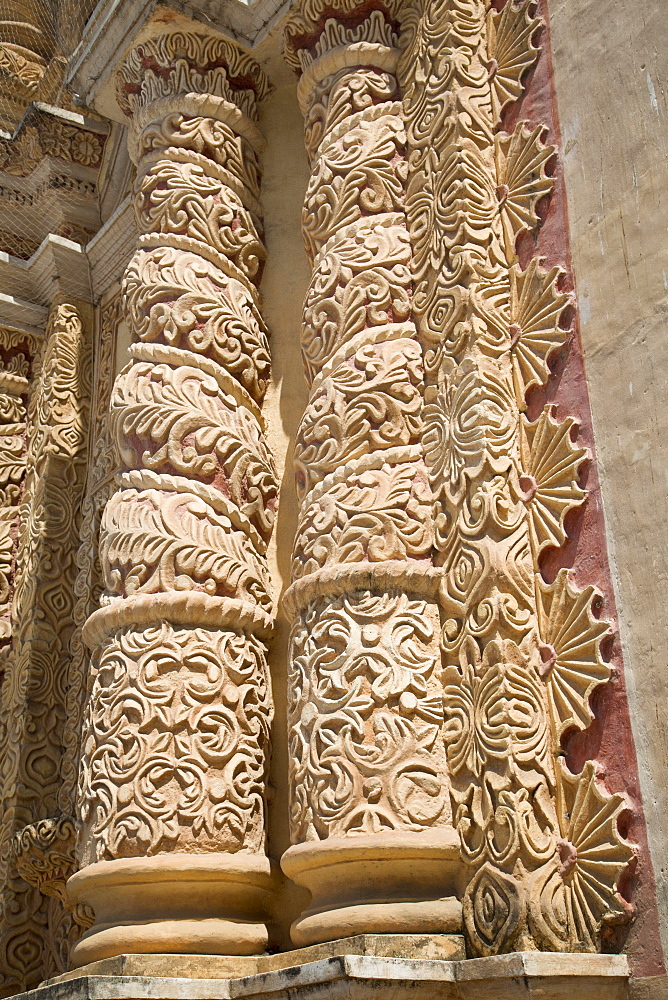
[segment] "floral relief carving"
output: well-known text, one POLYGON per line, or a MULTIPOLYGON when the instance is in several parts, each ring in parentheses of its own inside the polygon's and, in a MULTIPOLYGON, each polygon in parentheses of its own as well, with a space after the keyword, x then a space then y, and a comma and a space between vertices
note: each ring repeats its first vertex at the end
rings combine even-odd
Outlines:
POLYGON ((200 163, 199 156, 220 166, 219 176, 223 176, 230 189, 242 196, 242 201, 258 199, 260 192, 260 170, 257 152, 247 140, 222 121, 197 115, 187 115, 177 112, 167 114, 158 121, 148 124, 139 139, 141 153, 171 149, 188 149, 194 163, 200 163))
POLYGON ((303 417, 295 454, 298 493, 301 498, 333 468, 383 448, 414 445, 419 441, 422 428, 421 414, 422 357, 419 345, 410 340, 397 340, 360 347, 349 361, 349 366, 340 365, 330 378, 320 382, 303 417))
POLYGON ((90 451, 86 492, 82 503, 80 541, 76 562, 77 572, 74 588, 76 599, 73 612, 75 626, 70 643, 70 660, 68 672, 68 710, 63 736, 62 782, 59 792, 59 807, 64 817, 75 812, 78 768, 81 751, 81 729, 88 679, 90 656, 82 635, 83 627, 88 617, 98 604, 103 584, 99 561, 98 540, 101 515, 112 489, 112 478, 115 467, 115 457, 111 447, 109 428, 109 404, 113 381, 113 368, 117 330, 122 318, 120 296, 116 295, 100 309, 95 351, 90 438, 90 451))
POLYGON ((234 531, 230 518, 216 512, 201 498, 194 494, 146 489, 141 491, 130 489, 114 493, 105 506, 100 553, 108 594, 127 596, 140 593, 162 593, 166 591, 198 590, 216 596, 237 596, 255 601, 266 608, 271 608, 266 569, 255 548, 242 531, 234 531))
POLYGON ((331 135, 337 127, 348 118, 371 107, 385 104, 389 101, 396 101, 399 97, 396 76, 392 73, 370 69, 361 75, 354 67, 341 69, 336 73, 324 78, 318 85, 314 96, 311 100, 305 123, 305 144, 308 152, 312 159, 323 140, 331 135))
POLYGON ((146 251, 139 250, 130 261, 122 282, 128 318, 138 340, 153 343, 157 341, 209 357, 224 371, 234 376, 245 390, 259 403, 263 398, 270 366, 266 332, 252 287, 239 276, 226 274, 215 264, 196 253, 169 247, 146 251))
POLYGON ((75 562, 85 477, 90 390, 90 353, 88 311, 82 304, 56 303, 51 310, 43 347, 29 360, 19 351, 7 367, 4 384, 28 383, 30 373, 25 484, 19 508, 17 567, 11 598, 12 642, 8 651, 0 714, 0 738, 2 766, 2 823, 0 827, 2 896, 0 919, 0 963, 4 982, 18 988, 64 970, 69 946, 81 933, 82 926, 62 905, 59 895, 62 867, 55 854, 51 858, 55 867, 39 851, 51 849, 42 835, 52 829, 54 845, 67 826, 59 804, 63 738, 68 707, 67 682, 70 640, 74 631, 75 562), (24 946, 34 941, 38 948, 24 946))
POLYGON ((570 728, 586 729, 591 722, 590 693, 611 675, 599 648, 610 627, 591 613, 595 589, 574 589, 564 569, 550 585, 542 579, 541 553, 567 542, 567 515, 587 497, 578 480, 587 451, 576 444, 573 417, 557 422, 549 405, 535 421, 524 416, 531 387, 548 383, 550 355, 568 340, 567 309, 573 297, 561 289, 563 274, 535 257, 523 270, 515 252, 518 236, 539 226, 538 203, 551 192, 555 147, 545 144, 543 125, 520 121, 511 134, 503 131, 502 110, 523 94, 523 75, 540 55, 535 40, 540 21, 530 0, 508 0, 500 11, 487 0, 409 5, 403 14, 398 77, 403 92, 408 170, 405 203, 412 248, 413 310, 424 351, 424 447, 434 501, 434 542, 439 552, 445 728, 453 817, 471 873, 463 901, 464 925, 472 955, 533 948, 566 951, 599 949, 602 924, 623 918, 627 908, 617 894, 618 881, 632 851, 619 837, 616 822, 624 802, 597 787, 593 762, 577 777, 560 762, 562 736, 570 728))
POLYGON ((212 166, 208 164, 175 162, 169 159, 162 159, 150 164, 144 176, 136 186, 136 215, 143 234, 156 233, 185 236, 207 244, 237 266, 248 279, 255 279, 265 252, 251 216, 233 192, 229 191, 223 179, 212 175, 212 166))
POLYGON ((224 392, 212 375, 185 364, 176 369, 169 365, 137 362, 126 369, 117 379, 111 411, 111 426, 121 458, 128 467, 141 468, 194 477, 213 486, 226 495, 266 539, 271 533, 278 493, 274 464, 257 420, 246 407, 239 405, 233 395, 224 392))
POLYGON ((397 829, 414 830, 449 821, 449 805, 442 777, 444 746, 442 740, 443 709, 439 678, 438 622, 426 601, 410 600, 406 595, 394 593, 377 594, 359 591, 326 604, 311 604, 296 621, 292 636, 290 681, 293 693, 290 737, 291 783, 293 790, 292 819, 298 842, 332 836, 379 833, 397 829))
POLYGON ((628 906, 615 893, 622 872, 633 856, 633 851, 619 836, 618 819, 625 806, 623 796, 606 794, 598 786, 594 762, 588 762, 579 775, 573 775, 562 766, 563 803, 561 808, 558 858, 542 873, 531 897, 533 919, 548 943, 557 950, 562 950, 565 937, 570 951, 591 951, 597 949, 601 923, 628 918, 628 906))
MULTIPOLYGON (((312 891, 311 908, 293 924, 293 938, 299 945, 330 939, 332 926, 377 932, 379 919, 410 934, 417 929, 411 916, 390 912, 393 887, 384 876, 366 895, 357 887, 353 868, 340 868, 340 892, 352 908, 333 903, 331 890, 317 887, 319 857, 344 843, 382 865, 388 851, 432 851, 440 865, 454 841, 446 759, 434 559, 433 493, 425 460, 424 357, 413 319, 412 249, 404 207, 408 170, 405 127, 396 72, 397 50, 396 9, 363 9, 347 0, 330 9, 321 2, 301 1, 289 14, 285 36, 286 61, 301 74, 298 89, 311 165, 302 218, 303 235, 314 266, 303 313, 302 356, 311 396, 295 437, 295 468, 300 509, 285 607, 293 618, 289 683, 291 834, 293 845, 284 856, 283 870, 312 891)), ((406 891, 430 928, 460 927, 461 911, 450 874, 440 888, 449 917, 428 900, 429 891, 414 867, 406 876, 406 891)))
POLYGON ((362 227, 358 226, 324 246, 316 261, 305 303, 302 336, 302 351, 306 376, 310 383, 336 351, 345 347, 352 337, 369 327, 384 327, 391 323, 402 323, 410 318, 411 303, 410 246, 405 228, 397 225, 370 224, 362 227))
POLYGON ((236 630, 180 629, 164 624, 141 630, 122 630, 102 648, 91 697, 92 708, 84 751, 84 779, 90 792, 82 819, 95 829, 88 851, 97 859, 140 856, 173 850, 196 851, 261 851, 263 844, 264 808, 262 789, 269 735, 270 697, 264 646, 260 640, 236 630))
POLYGON ((345 132, 340 139, 327 146, 316 160, 307 190, 302 225, 307 250, 312 256, 332 234, 343 227, 368 216, 402 211, 405 169, 403 153, 405 138, 403 122, 398 116, 385 115, 371 121, 365 121, 345 132))
POLYGON ((317 497, 308 498, 301 510, 295 542, 292 570, 294 580, 326 566, 364 561, 379 562, 430 557, 432 544, 430 493, 423 468, 418 463, 385 465, 379 469, 349 472, 344 481, 323 488, 317 497))
MULTIPOLYGON (((258 65, 239 46, 223 38, 179 30, 155 36, 130 51, 117 75, 117 97, 130 122, 129 150, 138 165, 134 191, 139 243, 122 280, 121 306, 132 335, 127 366, 117 375, 109 400, 108 432, 117 471, 101 520, 99 559, 104 589, 82 632, 92 651, 91 686, 84 718, 77 807, 81 822, 77 853, 85 903, 87 866, 105 862, 137 859, 165 857, 165 872, 174 853, 211 857, 212 872, 224 867, 228 853, 248 857, 249 887, 260 870, 269 879, 269 863, 264 857, 266 778, 272 705, 265 655, 273 610, 266 556, 278 500, 278 484, 260 409, 269 377, 269 354, 257 287, 264 255, 259 203, 257 104, 269 85, 258 65)), ((234 922, 240 948, 263 949, 267 940, 250 892, 247 919, 236 902, 228 920, 222 894, 207 925, 217 935, 234 922)), ((82 944, 90 955, 101 929, 95 923, 82 944)), ((200 948, 187 941, 194 923, 184 919, 182 948, 200 948)))

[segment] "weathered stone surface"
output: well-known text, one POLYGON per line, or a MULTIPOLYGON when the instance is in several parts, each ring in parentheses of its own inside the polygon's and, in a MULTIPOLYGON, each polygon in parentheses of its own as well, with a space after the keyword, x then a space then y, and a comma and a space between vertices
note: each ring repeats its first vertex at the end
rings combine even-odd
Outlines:
POLYGON ((136 977, 190 977, 198 979, 236 977, 281 970, 289 962, 291 966, 316 962, 342 954, 392 958, 403 958, 451 961, 465 958, 464 941, 461 935, 405 935, 380 934, 355 936, 289 951, 289 957, 285 954, 249 956, 177 955, 122 955, 92 963, 81 969, 70 972, 50 980, 49 985, 83 977, 115 976, 136 977))
POLYGON ((229 1000, 245 998, 258 1000, 376 1000, 380 996, 385 1000, 487 1000, 492 997, 508 1000, 564 1000, 579 995, 590 1000, 626 1000, 628 987, 628 967, 625 956, 580 955, 566 954, 550 955, 533 952, 512 954, 468 961, 436 961, 349 954, 345 953, 299 965, 288 965, 284 955, 282 968, 240 978, 193 978, 89 975, 54 984, 20 996, 22 1000, 157 1000, 229 1000))

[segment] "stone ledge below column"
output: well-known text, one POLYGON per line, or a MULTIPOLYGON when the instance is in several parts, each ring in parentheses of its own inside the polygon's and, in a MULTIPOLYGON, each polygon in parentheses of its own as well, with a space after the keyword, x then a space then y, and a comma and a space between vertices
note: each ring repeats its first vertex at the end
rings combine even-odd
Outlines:
MULTIPOLYGON (((402 948, 401 935, 383 946, 379 936, 370 935, 278 955, 227 959, 217 956, 124 956, 100 962, 20 995, 21 1000, 214 1000, 405 1000, 517 1000, 625 1000, 629 995, 628 964, 625 956, 522 952, 488 958, 466 960, 396 957, 368 953, 374 950, 397 952, 402 948), (162 975, 136 975, 150 960, 157 972, 163 959, 162 975), (124 974, 109 974, 112 967, 124 970, 124 974), (248 972, 251 961, 256 962, 256 971, 248 972), (305 955, 323 951, 323 956, 305 955), (364 948, 367 954, 354 954, 364 948)), ((446 944, 433 939, 423 939, 424 955, 446 944)), ((417 943, 408 937, 403 943, 406 951, 412 951, 417 943)))

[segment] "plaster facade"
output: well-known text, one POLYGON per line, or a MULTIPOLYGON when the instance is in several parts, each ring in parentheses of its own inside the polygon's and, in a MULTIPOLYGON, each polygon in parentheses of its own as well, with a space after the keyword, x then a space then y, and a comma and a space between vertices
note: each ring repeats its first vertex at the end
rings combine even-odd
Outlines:
POLYGON ((662 590, 666 577, 662 350, 665 100, 655 13, 641 23, 625 3, 613 24, 585 0, 414 0, 260 3, 102 1, 95 9, 10 3, 0 36, 10 81, 0 173, 0 333, 2 418, 0 780, 0 991, 7 996, 42 985, 32 996, 316 997, 663 996, 668 925, 665 878, 662 590))

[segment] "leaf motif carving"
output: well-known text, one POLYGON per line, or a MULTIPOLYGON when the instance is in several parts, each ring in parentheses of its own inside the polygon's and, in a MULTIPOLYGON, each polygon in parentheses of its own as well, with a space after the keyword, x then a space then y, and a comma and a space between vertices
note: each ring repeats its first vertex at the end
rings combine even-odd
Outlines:
POLYGON ((199 497, 189 494, 171 494, 154 490, 124 490, 114 495, 106 505, 101 532, 100 551, 108 591, 117 594, 157 593, 169 591, 200 590, 212 595, 229 596, 252 600, 267 609, 271 609, 266 568, 252 544, 242 532, 234 530, 228 518, 216 513, 199 497))
POLYGON ((144 362, 134 362, 116 379, 111 402, 110 425, 122 458, 128 468, 143 468, 192 476, 209 483, 231 499, 266 538, 271 532, 278 489, 273 461, 255 416, 222 391, 214 377, 186 364, 175 369, 170 366, 144 362))
POLYGON ((129 322, 138 339, 147 342, 165 341, 169 344, 212 357, 260 403, 263 397, 270 368, 270 362, 265 327, 250 289, 239 280, 229 277, 203 257, 196 254, 167 247, 135 253, 124 275, 123 290, 129 322))

